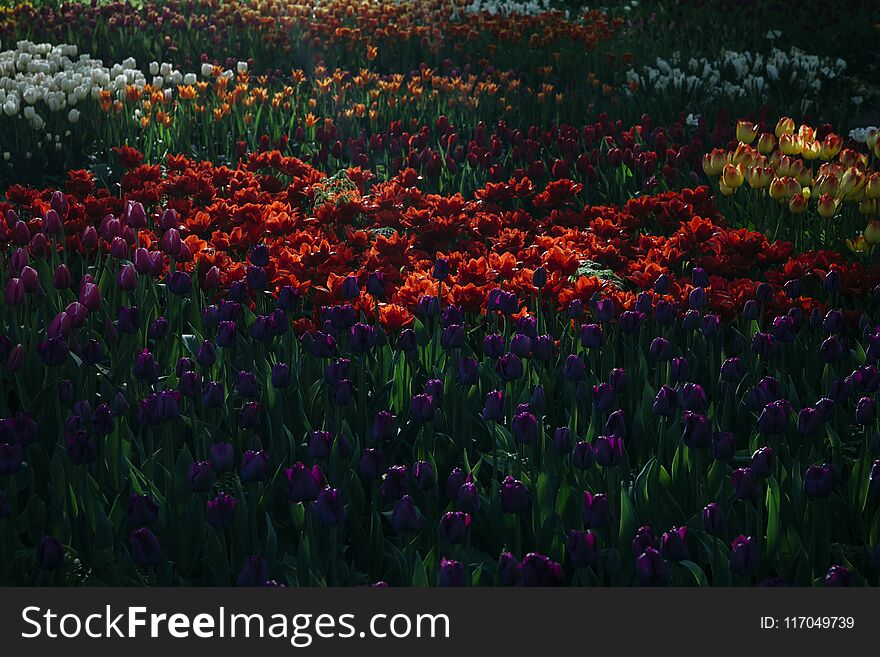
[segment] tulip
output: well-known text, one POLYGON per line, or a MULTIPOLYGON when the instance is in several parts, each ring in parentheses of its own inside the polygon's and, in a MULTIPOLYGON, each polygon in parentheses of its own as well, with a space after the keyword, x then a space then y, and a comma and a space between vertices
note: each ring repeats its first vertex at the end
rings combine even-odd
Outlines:
POLYGON ((359 472, 364 479, 378 479, 384 470, 384 455, 381 450, 370 448, 366 448, 362 450, 359 462, 359 472))
POLYGON ((677 406, 677 395, 674 389, 667 385, 663 385, 658 392, 652 407, 653 414, 665 417, 673 417, 677 406))
POLYGON ((731 572, 742 577, 747 577, 754 576, 758 571, 760 556, 756 543, 751 537, 747 537, 743 535, 739 535, 732 543, 730 559, 730 564, 731 572))
POLYGON ((608 383, 603 382, 593 387, 593 402, 596 408, 600 412, 608 412, 613 409, 615 402, 615 392, 612 386, 608 383))
POLYGON ((596 440, 593 449, 594 454, 597 464, 603 467, 607 467, 619 465, 625 453, 623 439, 616 436, 599 436, 596 440))
POLYGON ((507 382, 513 381, 520 378, 523 374, 523 365, 521 359, 513 353, 508 353, 499 357, 496 362, 496 370, 502 381, 507 382))
POLYGON ((612 521, 609 500, 606 494, 601 493, 593 495, 589 492, 585 492, 583 500, 583 515, 585 528, 590 529, 598 529, 610 526, 612 521))
POLYGON ((570 530, 567 541, 567 549, 571 563, 576 567, 589 567, 595 564, 599 556, 598 541, 596 534, 591 531, 570 530))
POLYGON ((512 420, 511 427, 514 437, 519 443, 526 444, 533 444, 537 442, 539 435, 539 428, 537 420, 533 414, 527 412, 523 412, 517 414, 512 420))
POLYGON ((432 466, 426 461, 417 461, 412 468, 412 477, 414 481, 416 489, 420 491, 425 491, 431 489, 435 482, 435 476, 432 466))
POLYGON ((774 459, 774 453, 772 448, 768 447, 762 447, 755 451, 751 457, 750 468, 755 477, 762 478, 767 478, 771 475, 774 459))
POLYGON ((177 295, 189 295, 192 289, 192 281, 191 277, 188 273, 181 271, 175 271, 169 275, 168 282, 168 288, 171 293, 177 295))
POLYGON ((733 460, 735 453, 735 447, 736 439, 734 434, 730 432, 715 432, 712 437, 713 455, 716 460, 726 461, 733 460))
POLYGON ((450 545, 459 544, 465 541, 471 522, 471 516, 467 513, 459 511, 445 513, 441 519, 439 527, 439 534, 442 541, 450 545))
POLYGON ((761 432, 767 434, 778 434, 784 432, 788 423, 788 416, 790 408, 787 402, 781 400, 771 402, 765 405, 758 420, 758 427, 761 432))
POLYGON ((265 559, 259 556, 251 556, 246 558, 241 571, 237 578, 237 586, 242 587, 252 587, 263 586, 267 582, 269 574, 268 565, 265 559))
POLYGON ((804 490, 808 497, 815 498, 825 498, 831 495, 833 484, 832 467, 827 464, 823 465, 813 465, 809 467, 804 477, 804 490))
POLYGON ((687 527, 682 526, 678 528, 674 527, 669 531, 663 533, 661 540, 661 553, 664 558, 674 562, 689 560, 689 551, 686 543, 687 531, 687 527))
POLYGON ((443 587, 461 587, 465 586, 465 573, 463 564, 457 561, 441 558, 438 577, 438 586, 443 587))
POLYGON ((317 464, 310 468, 300 462, 296 462, 291 468, 286 469, 286 474, 288 482, 288 494, 289 500, 293 503, 310 502, 316 500, 319 493, 322 488, 323 476, 321 469, 317 464))
POLYGON ((721 177, 722 182, 728 187, 732 189, 737 189, 743 185, 745 171, 743 166, 728 163, 723 166, 721 177))
POLYGON ((413 532, 418 531, 421 525, 421 518, 418 510, 412 498, 408 495, 404 495, 396 503, 392 512, 391 519, 391 524, 396 533, 413 532))
POLYGON ((827 572, 823 581, 823 585, 827 587, 849 587, 852 583, 852 573, 846 568, 839 565, 832 565, 827 572))
POLYGON ((207 340, 205 340, 197 350, 195 356, 196 362, 203 367, 209 368, 213 366, 216 361, 216 351, 213 343, 207 340))
POLYGON ((501 510, 506 513, 523 513, 527 511, 531 504, 531 494, 527 486, 521 482, 508 475, 502 483, 500 491, 501 510))
POLYGON ((702 522, 703 530, 714 536, 720 536, 724 534, 726 522, 722 509, 715 502, 711 502, 702 510, 702 522))
POLYGON ((190 466, 188 471, 187 482, 189 490, 196 493, 205 492, 210 490, 214 482, 215 477, 213 468, 211 463, 207 461, 195 461, 190 466))
POLYGON ((206 502, 206 521, 212 526, 218 528, 222 528, 230 526, 234 519, 238 504, 238 500, 234 497, 224 494, 222 494, 217 497, 206 502))
POLYGON ((665 586, 669 581, 668 565, 659 552, 654 547, 648 547, 636 560, 636 570, 639 581, 642 586, 665 586))
POLYGON ((422 424, 431 421, 434 417, 436 406, 434 398, 431 395, 423 393, 412 396, 410 414, 414 422, 422 424))
POLYGON ((248 450, 243 453, 240 472, 241 481, 245 483, 254 482, 265 481, 268 477, 269 455, 264 451, 256 451, 248 450))
POLYGON ((4 303, 8 306, 17 306, 23 303, 25 296, 24 284, 20 278, 10 278, 7 282, 4 295, 4 303))
POLYGON ((64 557, 64 549, 59 541, 55 538, 51 536, 43 536, 36 548, 36 556, 37 566, 42 570, 55 570, 59 568, 63 565, 64 557))
POLYGON ((682 437, 683 442, 691 449, 696 449, 708 447, 712 439, 712 433, 709 421, 707 417, 703 415, 689 411, 685 411, 682 418, 684 426, 682 437))
POLYGON ((536 553, 528 553, 521 563, 521 582, 524 587, 540 587, 565 586, 565 576, 561 566, 557 563, 550 560, 547 556, 536 553))
POLYGON ((601 326, 598 324, 583 324, 580 328, 580 337, 582 345, 588 349, 596 349, 601 347, 603 343, 603 336, 601 326))
POLYGON ((637 530, 632 542, 632 549, 634 556, 639 556, 649 548, 655 548, 656 550, 657 544, 653 532, 650 526, 642 526, 637 530))
POLYGON ((744 500, 749 500, 754 499, 760 494, 758 479, 750 467, 735 469, 731 476, 731 480, 734 490, 734 494, 737 499, 744 500))
POLYGON ((310 457, 317 460, 322 459, 329 459, 333 442, 333 435, 328 431, 311 431, 308 448, 308 453, 310 457))
POLYGON ((594 458, 593 446, 588 441, 580 441, 575 446, 572 456, 572 462, 575 468, 581 470, 585 470, 589 469, 593 462, 594 458))
POLYGON ((877 417, 876 406, 876 401, 871 397, 862 397, 857 404, 856 409, 855 418, 857 423, 864 426, 870 425, 874 423, 877 417))

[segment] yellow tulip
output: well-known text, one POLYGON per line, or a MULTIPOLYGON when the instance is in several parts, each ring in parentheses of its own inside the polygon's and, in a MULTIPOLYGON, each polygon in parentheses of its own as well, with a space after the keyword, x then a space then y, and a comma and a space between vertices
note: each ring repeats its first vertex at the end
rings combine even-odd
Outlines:
POLYGON ((723 167, 722 176, 722 180, 725 185, 731 188, 735 189, 743 185, 744 179, 744 171, 742 165, 736 165, 729 163, 723 167))
POLYGON ((837 208, 834 198, 829 194, 825 193, 820 196, 817 205, 818 214, 824 218, 830 218, 835 215, 837 208))
POLYGON ((786 117, 781 117, 777 123, 775 130, 776 137, 781 138, 785 134, 793 135, 795 124, 792 118, 786 117))
POLYGON ((758 126, 751 121, 739 120, 736 126, 736 138, 742 143, 749 145, 755 140, 758 130, 758 126))
POLYGON ((758 141, 758 145, 757 147, 760 153, 767 155, 773 151, 776 145, 776 139, 772 133, 762 133, 758 141))
POLYGON ((880 244, 880 221, 875 219, 869 222, 864 231, 864 237, 866 242, 872 246, 880 244))
POLYGON ((808 202, 802 193, 796 193, 790 200, 788 206, 790 211, 794 214, 803 214, 808 208, 808 202))
POLYGON ((868 254, 870 247, 865 238, 864 235, 858 235, 854 240, 848 239, 846 241, 846 245, 854 254, 861 255, 868 254))

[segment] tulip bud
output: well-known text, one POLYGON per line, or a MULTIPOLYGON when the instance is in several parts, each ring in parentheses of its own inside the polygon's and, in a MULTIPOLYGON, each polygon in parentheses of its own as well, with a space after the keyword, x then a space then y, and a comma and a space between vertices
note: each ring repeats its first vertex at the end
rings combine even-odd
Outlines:
POLYGON ((788 205, 789 209, 792 214, 803 214, 808 208, 808 201, 802 193, 798 193, 791 197, 788 205))
POLYGON ((795 124, 793 119, 787 117, 783 117, 778 120, 775 130, 776 137, 779 138, 786 134, 790 135, 794 133, 795 124))
POLYGON ((161 550, 159 542, 157 538, 147 527, 142 527, 132 532, 129 540, 133 561, 138 565, 144 567, 153 567, 158 565, 161 560, 161 550))
POLYGON ((64 557, 64 550, 60 542, 52 536, 44 536, 40 541, 36 549, 36 556, 37 566, 42 570, 55 570, 63 565, 64 557))
POLYGON ((751 144, 757 136, 758 130, 758 126, 751 121, 739 120, 736 125, 736 139, 741 142, 747 144, 751 144))
POLYGON ((817 205, 818 214, 824 218, 830 218, 834 216, 837 210, 837 205, 833 197, 830 194, 826 193, 820 196, 817 205))
POLYGON ((756 542, 750 537, 740 535, 733 541, 730 558, 730 564, 731 572, 742 577, 749 577, 753 576, 757 573, 759 565, 760 555, 756 542))

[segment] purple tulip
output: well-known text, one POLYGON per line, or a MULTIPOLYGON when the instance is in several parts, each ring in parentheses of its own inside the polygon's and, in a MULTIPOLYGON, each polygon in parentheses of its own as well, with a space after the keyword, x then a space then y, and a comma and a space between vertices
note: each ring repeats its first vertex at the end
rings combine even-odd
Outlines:
POLYGON ((156 503, 149 495, 145 494, 132 493, 129 497, 127 512, 132 527, 137 528, 155 523, 158 519, 159 509, 156 503))
POLYGON ((500 556, 498 561, 497 570, 499 582, 502 586, 516 586, 520 584, 522 576, 522 572, 521 563, 509 552, 503 552, 500 556))
POLYGON ((685 411, 682 417, 682 421, 684 425, 682 440, 689 449, 698 449, 709 447, 712 440, 712 430, 708 418, 704 415, 689 411, 685 411))
POLYGON ((452 545, 463 543, 466 539, 471 522, 471 516, 467 513, 459 511, 445 513, 442 517, 439 526, 439 534, 442 542, 452 545))
POLYGON ((502 380, 506 382, 514 381, 523 375, 523 365, 521 359, 513 353, 508 353, 499 357, 496 362, 496 371, 502 380))
POLYGON ((603 382, 592 387, 593 395, 593 402, 598 412, 609 412, 614 409, 615 401, 615 393, 614 389, 610 383, 603 382))
POLYGON ((778 434, 784 432, 788 423, 788 417, 790 410, 790 406, 786 400, 777 400, 769 403, 765 405, 758 420, 758 427, 761 432, 765 434, 778 434))
POLYGON ((333 436, 330 432, 318 430, 311 432, 308 447, 308 453, 311 458, 317 460, 326 460, 330 458, 332 451, 332 445, 334 440, 333 436))
POLYGON ((823 585, 827 587, 849 587, 852 583, 852 574, 848 569, 840 565, 832 565, 827 572, 823 581, 823 585))
POLYGON ((758 571, 760 556, 756 543, 751 537, 747 537, 743 535, 739 535, 732 543, 730 558, 730 564, 731 572, 742 577, 750 577, 755 575, 758 571))
POLYGON ((316 500, 319 493, 323 486, 323 474, 321 468, 316 464, 311 469, 301 462, 297 462, 290 468, 286 469, 286 473, 288 482, 288 494, 289 500, 293 503, 310 502, 316 500))
POLYGON ((667 385, 661 387, 656 396, 652 408, 653 414, 664 417, 672 417, 675 413, 677 405, 677 395, 674 389, 667 385))
POLYGON ((687 527, 684 526, 680 527, 674 527, 667 532, 664 532, 661 538, 661 553, 664 558, 673 562, 684 561, 689 559, 689 551, 686 543, 687 533, 687 527))
POLYGON ((699 414, 706 414, 708 410, 708 401, 703 387, 697 384, 691 383, 683 383, 679 389, 679 402, 684 410, 699 414))
POLYGON ((599 466, 606 467, 615 466, 620 464, 625 453, 623 439, 616 436, 598 436, 593 446, 593 450, 596 462, 599 466))
POLYGON ((531 504, 531 493, 529 489, 523 482, 519 481, 508 475, 501 484, 500 495, 501 508, 504 513, 523 513, 527 511, 531 504))
POLYGON ((390 466, 385 474, 380 488, 380 492, 383 498, 390 499, 398 499, 406 493, 408 488, 408 479, 406 467, 402 465, 390 466))
POLYGON ((511 427, 515 440, 522 444, 533 444, 537 442, 540 429, 536 418, 532 413, 526 412, 521 412, 514 417, 511 423, 511 427))
POLYGON ((876 410, 876 401, 871 397, 863 397, 857 402, 855 417, 857 423, 865 426, 873 424, 876 420, 877 413, 876 410))
POLYGON ((153 567, 158 565, 161 560, 161 550, 159 542, 157 538, 150 530, 144 527, 135 530, 131 533, 129 542, 133 561, 138 565, 144 567, 153 567))
POLYGON ((441 558, 438 577, 438 586, 443 587, 461 587, 465 586, 465 573, 463 564, 457 561, 441 558))
POLYGON ((271 382, 274 388, 279 389, 283 389, 289 387, 291 384, 291 374, 290 367, 284 363, 278 363, 273 366, 271 372, 271 382))
POLYGON ((664 586, 668 583, 669 578, 668 565, 659 552, 654 547, 649 547, 637 558, 635 563, 637 576, 641 585, 653 587, 664 586))
POLYGON ((583 511, 584 527, 587 529, 598 529, 611 526, 612 521, 609 500, 606 494, 601 493, 593 495, 591 492, 585 492, 583 499, 583 511))
POLYGON ((774 457, 773 449, 769 447, 762 447, 755 451, 751 457, 750 468, 755 477, 762 478, 768 478, 772 472, 774 457))
POLYGON ((238 505, 238 501, 236 498, 226 494, 222 494, 217 497, 206 502, 206 521, 212 526, 218 528, 222 528, 230 526, 234 519, 238 505))
POLYGON ((55 538, 51 536, 43 536, 36 548, 36 560, 38 568, 49 571, 58 569, 63 565, 64 557, 64 549, 59 541, 55 538))
POLYGON ((269 575, 269 570, 268 565, 265 559, 259 556, 251 556, 246 558, 237 580, 237 586, 242 587, 254 587, 263 586, 267 583, 269 575))
POLYGON ((580 334, 581 344, 588 349, 597 349, 601 347, 603 343, 603 335, 601 327, 599 324, 583 324, 580 328, 580 334))
POLYGON ((825 498, 831 496, 833 485, 833 477, 832 466, 828 464, 822 465, 813 465, 808 468, 804 476, 803 484, 806 495, 811 498, 825 498))
POLYGON ((431 395, 422 393, 412 396, 410 412, 412 419, 416 422, 422 424, 431 421, 434 417, 436 409, 435 400, 431 395))
POLYGON ((426 461, 418 461, 412 465, 412 478, 414 482, 416 490, 423 492, 432 489, 436 481, 434 471, 431 465, 426 461))
POLYGON ((572 564, 576 567, 590 567, 595 563, 599 555, 598 542, 597 536, 591 531, 582 531, 573 529, 569 533, 567 541, 567 550, 572 564))
POLYGON ((316 500, 313 504, 314 515, 320 524, 327 526, 336 526, 344 522, 345 516, 345 510, 340 492, 336 488, 325 487, 319 493, 316 500))
POLYGON ((482 419, 489 420, 500 422, 504 420, 504 394, 503 390, 497 390, 487 393, 484 408, 482 412, 482 419))
POLYGON ((213 466, 209 461, 195 461, 190 466, 188 471, 187 482, 190 491, 196 493, 208 492, 213 485, 215 477, 213 466))
POLYGON ((269 456, 265 451, 256 451, 248 450, 243 453, 240 472, 240 478, 243 483, 264 481, 268 478, 269 456))
POLYGON ((400 533, 418 531, 421 525, 421 518, 418 510, 411 496, 405 495, 396 502, 392 512, 391 519, 391 524, 395 532, 400 533))
POLYGON ((716 502, 711 502, 702 510, 702 522, 703 530, 714 536, 722 536, 725 530, 725 518, 722 510, 716 502))
POLYGON ((751 468, 746 467, 737 469, 732 472, 731 480, 736 498, 742 500, 751 500, 756 498, 759 494, 760 490, 758 480, 751 468))
POLYGON ((383 451, 372 448, 366 448, 362 450, 358 465, 361 476, 365 479, 378 479, 385 469, 385 463, 383 451))
POLYGON ((533 552, 526 555, 521 564, 521 582, 524 587, 552 587, 565 585, 565 576, 561 565, 551 560, 547 556, 533 552))

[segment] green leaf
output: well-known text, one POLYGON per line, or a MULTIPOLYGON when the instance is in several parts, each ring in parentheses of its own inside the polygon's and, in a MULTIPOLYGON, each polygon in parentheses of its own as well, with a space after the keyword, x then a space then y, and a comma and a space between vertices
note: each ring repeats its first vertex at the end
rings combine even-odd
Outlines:
POLYGON ((685 559, 685 561, 678 562, 691 573, 699 586, 704 587, 708 587, 708 582, 705 574, 700 566, 693 562, 685 559))
POLYGON ((428 578, 424 562, 419 553, 416 553, 412 583, 412 587, 423 588, 427 588, 429 585, 428 578))

